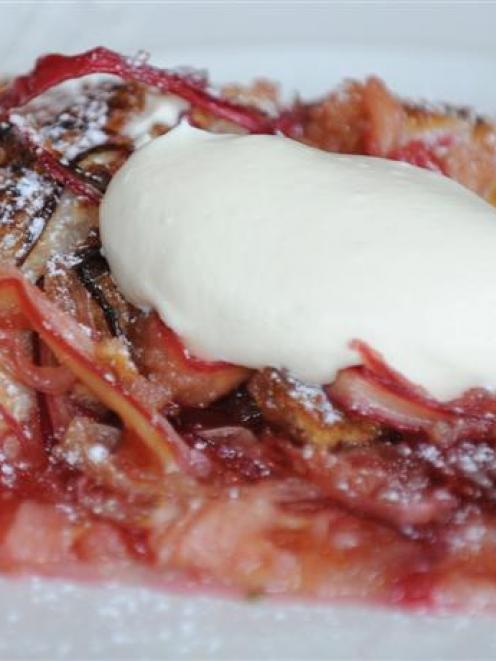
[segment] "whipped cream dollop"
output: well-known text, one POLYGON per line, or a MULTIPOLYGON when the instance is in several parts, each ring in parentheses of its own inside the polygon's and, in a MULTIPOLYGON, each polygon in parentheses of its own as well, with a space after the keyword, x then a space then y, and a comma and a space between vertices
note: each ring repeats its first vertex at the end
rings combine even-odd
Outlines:
POLYGON ((280 136, 211 134, 183 124, 136 151, 111 181, 101 208, 101 238, 114 277, 123 294, 135 305, 153 307, 193 354, 203 359, 222 360, 250 367, 283 367, 305 382, 320 384, 332 381, 338 369, 359 362, 348 342, 360 338, 382 354, 391 366, 441 399, 450 398, 473 386, 496 387, 496 213, 490 205, 448 178, 404 163, 369 157, 330 154, 280 136))

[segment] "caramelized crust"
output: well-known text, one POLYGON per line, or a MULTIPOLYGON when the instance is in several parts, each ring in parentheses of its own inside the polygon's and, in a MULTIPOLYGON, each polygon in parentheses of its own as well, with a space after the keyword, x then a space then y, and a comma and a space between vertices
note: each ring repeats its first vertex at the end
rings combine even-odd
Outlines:
POLYGON ((266 368, 255 373, 249 381, 248 390, 255 400, 265 419, 300 441, 330 448, 340 445, 360 445, 368 443, 378 437, 381 431, 378 425, 364 421, 355 421, 347 419, 340 411, 333 406, 321 388, 316 386, 310 386, 294 379, 282 371, 270 368, 266 368))

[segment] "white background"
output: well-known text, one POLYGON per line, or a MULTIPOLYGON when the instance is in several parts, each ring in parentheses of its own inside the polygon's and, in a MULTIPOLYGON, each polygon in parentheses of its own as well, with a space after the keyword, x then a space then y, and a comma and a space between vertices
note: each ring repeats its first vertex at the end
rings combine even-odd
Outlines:
POLYGON ((298 90, 308 96, 318 94, 344 76, 379 73, 401 93, 438 100, 445 99, 460 103, 476 103, 479 109, 491 113, 494 108, 494 84, 496 5, 491 2, 362 1, 328 2, 207 2, 24 2, 4 3, 0 1, 0 71, 20 71, 27 68, 40 53, 51 51, 72 52, 103 44, 129 54, 146 48, 156 61, 171 65, 186 64, 209 68, 213 79, 222 82, 230 79, 245 80, 258 75, 268 75, 284 81, 287 91, 298 90))

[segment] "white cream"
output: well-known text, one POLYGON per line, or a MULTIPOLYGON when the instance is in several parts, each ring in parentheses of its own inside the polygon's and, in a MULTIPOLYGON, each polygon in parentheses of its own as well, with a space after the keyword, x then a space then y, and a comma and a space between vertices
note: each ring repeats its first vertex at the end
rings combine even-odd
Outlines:
POLYGON ((149 92, 146 97, 144 110, 131 118, 127 123, 124 129, 124 133, 129 136, 137 147, 143 146, 152 139, 152 130, 155 124, 163 124, 169 127, 175 126, 178 122, 182 113, 189 107, 189 104, 181 98, 171 94, 161 94, 153 92, 149 92))
POLYGON ((449 398, 472 386, 496 387, 496 214, 492 207, 448 178, 408 165, 375 158, 327 154, 282 137, 215 135, 182 125, 135 152, 111 182, 101 208, 101 234, 105 252, 119 287, 134 304, 154 307, 196 356, 254 367, 271 366, 288 368, 295 376, 312 383, 330 382, 338 369, 357 362, 357 356, 347 345, 352 338, 360 338, 382 353, 392 366, 440 398, 449 398))

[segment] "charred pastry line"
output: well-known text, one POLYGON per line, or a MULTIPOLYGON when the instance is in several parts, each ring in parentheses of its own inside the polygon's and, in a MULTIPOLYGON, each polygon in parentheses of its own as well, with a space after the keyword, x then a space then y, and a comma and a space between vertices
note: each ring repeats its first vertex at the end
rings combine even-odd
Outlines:
POLYGON ((74 267, 79 279, 92 297, 101 308, 110 331, 115 336, 123 336, 124 334, 119 321, 119 316, 115 309, 107 300, 104 292, 97 281, 98 276, 108 271, 108 267, 98 248, 89 248, 82 256, 82 261, 74 267))
MULTIPOLYGON (((17 266, 22 266, 41 238, 49 221, 58 205, 61 190, 56 182, 50 182, 50 185, 43 189, 44 202, 41 207, 37 207, 36 211, 32 211, 30 220, 20 244, 17 244, 15 259, 17 266), (41 220, 42 226, 38 226, 41 220)), ((25 173, 29 173, 33 166, 36 158, 35 148, 24 139, 18 127, 8 122, 0 123, 0 167, 2 164, 2 153, 7 159, 6 163, 17 176, 21 176, 25 173), (14 151, 15 158, 8 156, 14 151)), ((18 191, 16 183, 3 189, 10 190, 14 196, 18 191)), ((22 196, 19 203, 23 208, 22 196)), ((48 179, 43 177, 44 182, 48 183, 48 179)), ((14 206, 18 209, 17 202, 14 206)))
POLYGON ((36 239, 32 241, 31 245, 28 246, 24 255, 18 259, 18 265, 22 266, 37 245, 43 235, 48 224, 58 204, 60 197, 60 189, 55 188, 53 193, 47 199, 42 210, 38 215, 43 219, 43 227, 36 239))
POLYGON ((92 157, 112 153, 121 154, 125 160, 131 155, 132 150, 129 146, 115 142, 114 143, 111 138, 108 142, 94 146, 78 154, 70 163, 73 172, 79 176, 86 183, 96 189, 98 193, 104 194, 113 175, 106 171, 95 171, 91 169, 91 161, 92 157), (90 158, 90 169, 86 169, 85 161, 90 158))
POLYGON ((101 193, 91 185, 81 179, 81 177, 69 167, 62 163, 46 149, 37 143, 31 134, 27 131, 23 131, 18 127, 16 127, 16 132, 24 146, 31 151, 35 160, 54 181, 68 187, 74 193, 95 204, 99 203, 101 199, 101 193))
POLYGON ((41 147, 35 147, 35 153, 36 159, 40 166, 56 181, 67 187, 74 193, 95 204, 99 203, 101 199, 101 193, 92 186, 84 181, 69 167, 64 165, 45 149, 41 147))
POLYGON ((10 110, 22 106, 49 89, 62 82, 92 74, 106 74, 115 75, 128 82, 137 82, 154 87, 164 93, 171 93, 181 97, 193 105, 220 118, 237 124, 252 133, 273 133, 279 128, 278 119, 274 120, 258 109, 240 105, 226 99, 219 98, 206 91, 204 83, 195 79, 142 63, 136 63, 131 59, 101 46, 83 53, 71 56, 56 54, 46 55, 38 59, 33 70, 27 74, 16 78, 0 96, 0 120, 5 117, 10 110))

